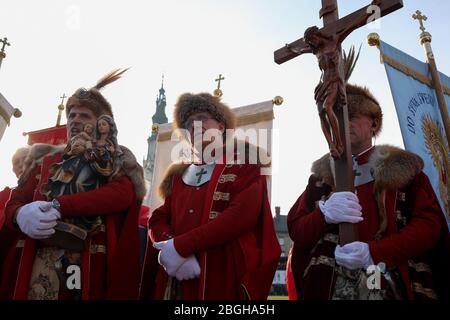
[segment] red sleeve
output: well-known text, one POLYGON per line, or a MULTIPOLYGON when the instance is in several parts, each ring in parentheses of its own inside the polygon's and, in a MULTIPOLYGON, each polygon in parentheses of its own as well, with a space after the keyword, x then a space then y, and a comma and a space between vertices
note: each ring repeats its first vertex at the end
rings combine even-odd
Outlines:
POLYGON ((327 230, 327 225, 324 220, 321 212, 319 208, 315 206, 315 202, 319 200, 322 195, 329 193, 330 189, 329 186, 319 187, 315 187, 316 180, 318 179, 311 175, 308 185, 289 212, 287 220, 289 235, 297 247, 303 250, 311 250, 323 236, 327 230))
POLYGON ((373 259, 375 263, 384 262, 391 267, 398 266, 413 257, 424 253, 436 245, 442 233, 442 229, 446 227, 443 221, 443 214, 437 199, 426 175, 422 173, 415 177, 411 187, 412 194, 408 197, 412 202, 410 207, 411 213, 411 218, 408 224, 397 233, 388 236, 378 241, 373 240, 369 242, 369 248, 373 259))
POLYGON ((171 196, 167 196, 165 200, 164 204, 160 207, 153 211, 148 221, 148 225, 149 233, 150 238, 153 243, 155 242, 164 241, 172 238, 170 230, 171 203, 171 196))
POLYGON ((233 186, 232 195, 229 206, 215 219, 188 232, 174 238, 174 245, 178 253, 183 257, 187 257, 192 254, 204 251, 211 248, 219 246, 236 239, 252 229, 257 223, 259 215, 261 212, 264 187, 265 177, 260 175, 260 167, 255 165, 246 165, 241 168, 236 181, 233 186))
POLYGON ((128 176, 123 176, 110 182, 95 190, 69 195, 56 196, 61 206, 60 208, 61 216, 83 216, 106 215, 122 213, 132 206, 135 196, 134 187, 128 176))
POLYGON ((33 201, 35 190, 38 183, 37 177, 39 174, 42 166, 38 166, 31 172, 28 179, 22 185, 17 187, 12 190, 10 198, 5 207, 6 225, 10 228, 17 230, 17 227, 13 223, 14 217, 17 211, 20 207, 33 201))
POLYGON ((0 192, 0 230, 1 230, 5 221, 5 215, 4 211, 6 202, 8 201, 11 193, 11 189, 9 187, 5 187, 5 189, 4 190, 0 192))

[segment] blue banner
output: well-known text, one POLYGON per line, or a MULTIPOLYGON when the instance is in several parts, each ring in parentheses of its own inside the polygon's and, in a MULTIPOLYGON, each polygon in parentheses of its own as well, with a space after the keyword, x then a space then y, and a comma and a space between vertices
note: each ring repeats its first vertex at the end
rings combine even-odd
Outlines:
MULTIPOLYGON (((425 164, 424 171, 429 178, 440 203, 450 230, 450 206, 449 202, 450 186, 450 155, 435 90, 423 82, 431 77, 428 65, 381 41, 380 42, 380 50, 382 54, 402 134, 404 145, 406 149, 421 156, 425 164)), ((441 73, 441 81, 443 86, 450 87, 450 78, 441 73)), ((450 107, 450 96, 445 94, 446 105, 450 107)))

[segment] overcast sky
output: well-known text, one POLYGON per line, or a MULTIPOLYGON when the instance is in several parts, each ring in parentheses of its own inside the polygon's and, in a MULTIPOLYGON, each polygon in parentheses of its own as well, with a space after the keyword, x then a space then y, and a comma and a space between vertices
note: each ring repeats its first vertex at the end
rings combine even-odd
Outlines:
MULTIPOLYGON (((226 78, 222 85, 223 101, 234 107, 270 100, 280 94, 286 102, 275 109, 274 127, 279 130, 279 140, 274 142, 279 153, 273 178, 272 206, 279 205, 285 215, 307 184, 312 162, 327 152, 327 145, 321 131, 313 95, 320 73, 314 56, 302 56, 280 66, 273 62, 273 51, 287 43, 300 38, 307 27, 314 25, 323 26, 318 15, 321 4, 320 0, 178 0, 87 1, 48 0, 34 1, 2 0, 0 4, 0 38, 7 37, 11 43, 0 71, 0 92, 16 107, 21 109, 23 116, 18 119, 13 119, 0 144, 0 188, 15 185, 10 159, 15 150, 28 141, 21 133, 54 125, 61 94, 71 95, 78 87, 91 87, 104 74, 117 67, 132 67, 123 78, 107 87, 102 93, 112 104, 119 131, 118 141, 131 149, 140 161, 147 153, 147 139, 151 130, 151 117, 155 111, 155 100, 164 73, 167 99, 167 116, 172 120, 173 105, 180 94, 186 92, 212 92, 217 84, 213 81, 221 72, 226 78)), ((419 59, 424 60, 423 50, 418 41, 418 23, 410 17, 418 9, 428 16, 427 29, 433 36, 433 47, 439 68, 445 74, 450 74, 449 47, 448 39, 450 2, 446 0, 405 0, 404 8, 385 17, 375 25, 356 30, 344 43, 344 48, 363 43, 361 57, 350 82, 369 86, 382 105, 384 114, 384 129, 376 144, 389 143, 403 148, 401 136, 384 68, 379 62, 379 50, 366 44, 366 36, 371 32, 378 32, 382 39, 419 59)), ((368 4, 370 0, 339 0, 340 16, 345 15, 368 4)))

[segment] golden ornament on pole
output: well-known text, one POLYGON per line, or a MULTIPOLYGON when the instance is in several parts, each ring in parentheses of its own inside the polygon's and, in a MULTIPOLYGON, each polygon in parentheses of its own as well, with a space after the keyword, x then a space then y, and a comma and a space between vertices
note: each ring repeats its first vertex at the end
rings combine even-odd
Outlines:
POLYGON ((380 37, 378 33, 370 33, 367 37, 368 44, 371 46, 379 46, 380 44, 380 37))
POLYGON ((431 34, 426 31, 423 22, 427 20, 427 16, 423 15, 421 11, 417 10, 412 16, 413 19, 419 21, 421 33, 419 39, 424 48, 426 55, 427 62, 431 73, 432 83, 435 90, 441 115, 443 122, 445 132, 447 137, 447 142, 450 146, 450 122, 447 105, 445 100, 444 93, 437 65, 434 56, 431 45, 432 38, 431 34))
POLYGON ((274 104, 278 106, 282 105, 284 101, 283 97, 279 96, 275 96, 277 97, 274 97, 272 101, 273 103, 274 104))
POLYGON ((223 76, 222 78, 222 74, 219 74, 219 75, 218 79, 215 79, 216 82, 218 82, 217 88, 214 90, 213 95, 217 97, 221 97, 223 95, 223 91, 220 89, 221 81, 226 79, 223 76))

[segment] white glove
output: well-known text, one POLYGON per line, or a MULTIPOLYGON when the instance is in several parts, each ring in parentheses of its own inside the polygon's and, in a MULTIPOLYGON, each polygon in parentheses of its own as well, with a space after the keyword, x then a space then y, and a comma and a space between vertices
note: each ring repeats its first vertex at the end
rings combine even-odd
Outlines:
POLYGON ((34 201, 19 208, 16 218, 17 223, 21 231, 33 239, 44 239, 49 237, 56 232, 54 228, 57 224, 56 220, 61 218, 59 211, 52 207, 51 202, 41 201, 34 201))
POLYGON ((179 255, 175 248, 173 243, 173 239, 168 240, 154 243, 153 245, 156 249, 160 250, 158 257, 159 264, 162 265, 169 276, 175 276, 178 269, 187 259, 179 255))
POLYGON ((176 278, 180 281, 184 280, 188 280, 196 278, 198 278, 200 274, 200 266, 195 256, 191 254, 191 256, 187 258, 186 262, 183 263, 179 268, 176 273, 176 278))
POLYGON ((362 208, 357 197, 354 193, 350 192, 334 192, 327 201, 319 200, 319 206, 324 216, 326 222, 330 224, 336 224, 344 222, 353 223, 357 223, 363 220, 362 213, 362 208))
POLYGON ((335 250, 335 259, 337 264, 342 266, 348 269, 353 270, 362 268, 367 269, 371 265, 375 265, 370 253, 369 247, 367 243, 356 241, 358 242, 352 242, 347 244, 342 247, 338 245, 335 250))

